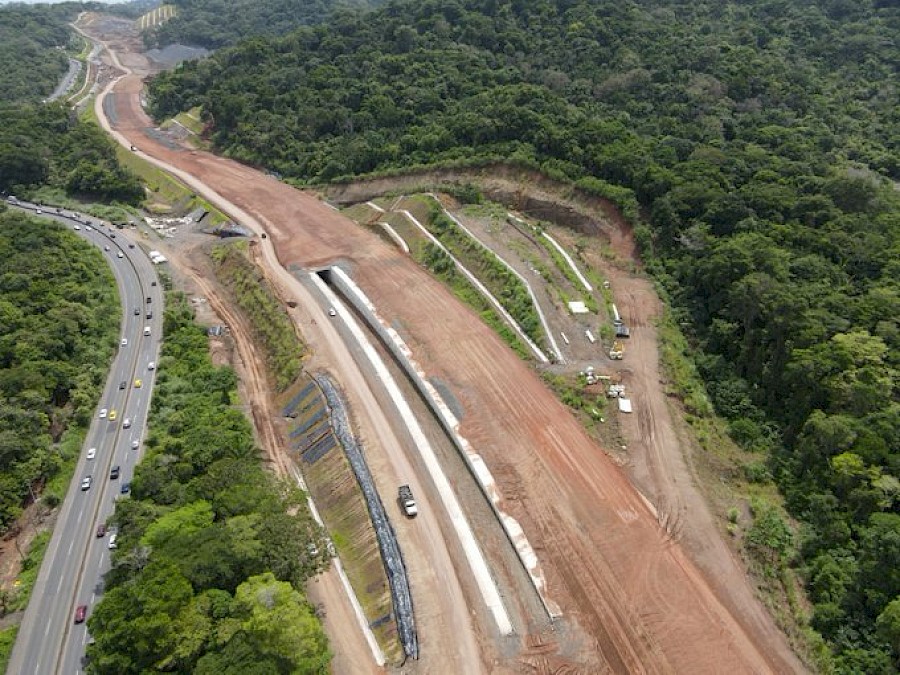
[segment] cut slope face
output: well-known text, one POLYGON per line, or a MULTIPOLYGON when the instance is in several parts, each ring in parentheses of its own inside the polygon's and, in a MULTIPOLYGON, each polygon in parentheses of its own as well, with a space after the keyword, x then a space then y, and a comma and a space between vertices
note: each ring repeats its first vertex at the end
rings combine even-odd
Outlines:
POLYGON ((144 133, 151 126, 139 106, 140 80, 130 77, 121 81, 110 101, 118 129, 142 150, 191 174, 264 223, 284 266, 322 266, 341 259, 385 319, 393 323, 427 373, 445 382, 463 407, 461 432, 475 445, 494 475, 506 500, 502 507, 521 522, 546 571, 550 592, 568 618, 583 630, 581 660, 588 671, 709 673, 790 672, 795 668, 754 638, 740 618, 729 613, 678 545, 666 537, 645 501, 529 368, 444 287, 396 249, 312 197, 236 163, 201 152, 187 152, 158 142, 144 133))

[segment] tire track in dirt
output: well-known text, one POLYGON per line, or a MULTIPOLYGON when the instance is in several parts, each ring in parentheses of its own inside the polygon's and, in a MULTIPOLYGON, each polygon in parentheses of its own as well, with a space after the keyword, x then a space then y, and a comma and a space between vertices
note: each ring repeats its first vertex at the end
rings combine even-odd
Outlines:
POLYGON ((554 510, 548 504, 530 510, 541 535, 545 549, 554 562, 555 570, 562 578, 566 587, 578 606, 580 617, 590 635, 597 642, 600 657, 604 660, 602 672, 624 673, 647 672, 668 672, 668 670, 644 669, 641 656, 634 647, 639 643, 625 626, 637 626, 639 621, 631 621, 632 617, 624 617, 609 603, 604 600, 601 604, 596 602, 598 598, 606 599, 617 595, 610 585, 578 564, 579 558, 578 547, 571 545, 566 534, 557 527, 549 516, 554 510))

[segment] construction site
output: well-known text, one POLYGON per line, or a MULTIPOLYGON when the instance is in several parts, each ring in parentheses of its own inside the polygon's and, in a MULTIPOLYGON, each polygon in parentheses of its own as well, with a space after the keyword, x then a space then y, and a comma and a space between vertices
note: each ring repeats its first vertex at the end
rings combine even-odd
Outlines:
POLYGON ((582 210, 578 218, 558 218, 534 204, 552 200, 538 183, 524 199, 513 172, 436 173, 339 185, 317 194, 298 190, 270 175, 166 136, 142 107, 143 78, 154 71, 128 27, 85 16, 80 28, 105 48, 102 59, 118 75, 107 82, 96 102, 98 118, 114 139, 143 160, 164 169, 233 220, 240 239, 251 239, 252 258, 310 349, 303 369, 310 375, 279 400, 267 388, 246 326, 224 306, 214 283, 204 277, 198 223, 167 230, 152 243, 158 254, 212 303, 234 336, 241 377, 262 445, 284 472, 342 488, 308 488, 313 504, 342 508, 367 525, 357 536, 371 568, 358 578, 332 569, 309 585, 309 597, 321 612, 334 654, 333 672, 484 673, 722 673, 804 672, 802 666, 756 594, 694 478, 685 431, 667 397, 659 359, 657 324, 663 308, 650 281, 641 273, 630 230, 619 218, 582 210), (466 205, 452 195, 460 184, 477 184, 486 201, 466 205), (411 514, 404 501, 414 494, 417 512, 411 514))

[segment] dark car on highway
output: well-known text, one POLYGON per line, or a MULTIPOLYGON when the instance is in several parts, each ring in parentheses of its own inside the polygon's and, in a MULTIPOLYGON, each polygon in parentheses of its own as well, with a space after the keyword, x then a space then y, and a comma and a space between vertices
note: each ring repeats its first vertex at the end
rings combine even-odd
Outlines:
POLYGON ((118 465, 114 465, 116 466, 113 466, 110 472, 110 479, 118 479, 120 474, 120 466, 118 465))
POLYGON ((99 524, 97 528, 96 533, 97 538, 101 538, 105 536, 107 531, 106 525, 102 523, 100 524, 99 524))
POLYGON ((76 609, 74 618, 74 622, 77 624, 83 623, 85 621, 87 612, 87 605, 79 605, 76 609))

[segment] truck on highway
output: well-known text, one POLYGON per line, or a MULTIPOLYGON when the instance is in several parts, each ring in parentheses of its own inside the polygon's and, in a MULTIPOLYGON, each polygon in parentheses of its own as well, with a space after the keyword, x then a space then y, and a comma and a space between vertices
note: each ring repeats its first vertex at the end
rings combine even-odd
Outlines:
POLYGON ((403 485, 399 487, 398 498, 401 505, 404 511, 408 517, 415 517, 418 512, 417 506, 413 494, 409 485, 403 485))

